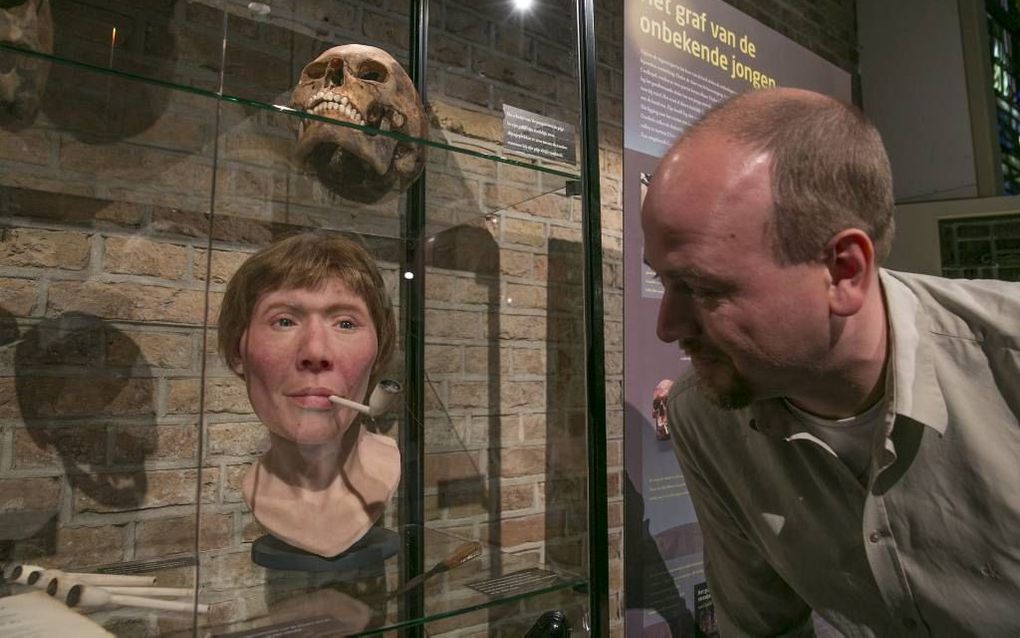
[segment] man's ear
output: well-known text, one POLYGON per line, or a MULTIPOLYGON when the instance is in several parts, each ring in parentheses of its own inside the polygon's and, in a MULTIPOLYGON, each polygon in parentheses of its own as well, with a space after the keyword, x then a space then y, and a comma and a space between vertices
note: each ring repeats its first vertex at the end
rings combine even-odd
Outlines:
POLYGON ((831 312, 838 316, 850 316, 856 314, 862 307, 872 284, 875 267, 874 260, 874 246, 867 234, 859 229, 851 228, 839 232, 830 239, 825 248, 825 263, 829 276, 829 303, 831 312))

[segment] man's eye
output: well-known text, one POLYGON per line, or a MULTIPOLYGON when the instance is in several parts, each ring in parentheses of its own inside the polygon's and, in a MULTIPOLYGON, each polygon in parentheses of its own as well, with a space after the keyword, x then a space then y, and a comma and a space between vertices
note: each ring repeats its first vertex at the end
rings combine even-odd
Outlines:
POLYGON ((288 327, 292 327, 297 324, 291 319, 286 317, 281 317, 273 320, 273 325, 284 328, 288 327))
POLYGON ((339 321, 338 320, 337 324, 341 329, 348 330, 352 330, 356 328, 356 324, 352 321, 348 319, 343 319, 339 321))

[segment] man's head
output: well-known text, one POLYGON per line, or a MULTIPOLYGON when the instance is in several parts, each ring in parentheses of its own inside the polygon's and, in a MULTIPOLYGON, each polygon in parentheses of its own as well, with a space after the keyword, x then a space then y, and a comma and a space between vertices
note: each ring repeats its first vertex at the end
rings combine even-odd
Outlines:
POLYGON ((690 355, 697 374, 708 394, 724 407, 740 407, 757 398, 784 395, 790 385, 840 364, 832 357, 835 344, 868 295, 877 292, 877 265, 888 253, 893 233, 891 180, 888 161, 878 133, 856 109, 806 90, 777 89, 741 94, 711 111, 679 139, 657 168, 642 209, 646 262, 662 277, 665 288, 657 329, 664 342, 676 341, 690 355))
POLYGON ((227 286, 220 313, 218 341, 221 355, 234 372, 245 378, 254 410, 272 431, 300 442, 310 443, 326 441, 345 431, 354 415, 344 413, 344 418, 337 422, 337 411, 326 398, 331 393, 360 402, 379 379, 394 349, 395 321, 383 281, 373 259, 362 246, 344 237, 303 234, 275 242, 253 255, 239 268, 227 286))

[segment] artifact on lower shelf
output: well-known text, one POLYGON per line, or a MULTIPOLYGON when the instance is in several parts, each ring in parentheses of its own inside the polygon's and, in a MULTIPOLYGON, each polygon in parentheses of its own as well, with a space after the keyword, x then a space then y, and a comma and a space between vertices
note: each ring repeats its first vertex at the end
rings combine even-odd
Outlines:
POLYGON ((192 588, 155 587, 155 576, 71 572, 45 568, 34 564, 7 564, 4 570, 6 578, 12 582, 31 586, 44 591, 51 597, 65 603, 70 607, 82 607, 127 606, 172 611, 207 613, 209 605, 195 602, 196 591, 192 588))
MULTIPOLYGON (((396 324, 385 285, 372 257, 359 243, 339 235, 300 234, 268 245, 248 259, 228 282, 219 317, 219 350, 230 368, 244 380, 253 411, 269 431, 270 447, 249 470, 242 481, 243 497, 256 519, 278 542, 261 541, 253 545, 253 559, 260 564, 278 569, 329 570, 340 563, 333 560, 365 536, 380 517, 400 481, 400 453, 393 439, 369 431, 363 423, 363 412, 376 417, 401 388, 398 383, 380 378, 395 346, 396 324), (327 560, 310 567, 309 553, 327 560), (368 406, 361 403, 373 388, 368 406)), ((395 545, 392 539, 380 537, 380 544, 367 548, 373 561, 383 560, 381 548, 395 545)))
POLYGON ((393 592, 389 597, 395 597, 423 584, 426 580, 460 566, 480 556, 482 552, 482 544, 476 541, 470 541, 462 544, 444 559, 425 572, 408 580, 405 584, 393 592))

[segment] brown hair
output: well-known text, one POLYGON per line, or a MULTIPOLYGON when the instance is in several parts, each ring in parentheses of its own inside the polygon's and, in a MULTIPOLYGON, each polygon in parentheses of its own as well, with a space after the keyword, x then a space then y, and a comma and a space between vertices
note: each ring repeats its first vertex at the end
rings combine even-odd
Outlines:
POLYGON ((888 256, 894 234, 892 177, 888 158, 878 131, 856 107, 819 94, 793 89, 769 89, 744 93, 715 107, 687 132, 685 139, 701 131, 720 132, 753 150, 769 153, 771 161, 771 177, 775 216, 769 227, 775 258, 781 263, 802 263, 818 259, 824 246, 833 235, 847 228, 857 228, 867 233, 875 248, 875 260, 878 265, 888 256))
POLYGON ((374 260, 359 243, 340 235, 321 235, 305 233, 277 241, 263 248, 247 259, 229 281, 222 303, 218 321, 218 346, 220 354, 232 369, 240 361, 240 339, 248 327, 259 295, 285 288, 303 288, 314 289, 324 286, 330 279, 339 278, 366 302, 377 334, 378 348, 369 387, 373 388, 394 351, 396 327, 393 310, 381 276, 374 260))

